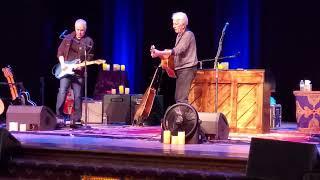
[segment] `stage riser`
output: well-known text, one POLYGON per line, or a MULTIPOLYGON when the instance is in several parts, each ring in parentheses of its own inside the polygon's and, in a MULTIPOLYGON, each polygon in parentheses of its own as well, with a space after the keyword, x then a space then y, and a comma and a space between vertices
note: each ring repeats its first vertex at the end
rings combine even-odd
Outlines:
POLYGON ((44 177, 50 174, 50 178, 67 176, 77 178, 82 175, 107 176, 119 176, 148 177, 158 178, 177 177, 181 178, 186 177, 193 177, 197 179, 208 178, 240 177, 244 177, 245 170, 247 161, 243 159, 228 159, 202 158, 166 155, 154 155, 139 153, 127 152, 129 153, 118 153, 114 151, 99 153, 95 152, 40 149, 27 148, 23 147, 23 157, 12 159, 9 163, 7 175, 16 176, 14 177, 21 176, 25 178, 44 177), (27 168, 29 173, 25 173, 27 168), (226 173, 222 176, 220 173, 226 173))

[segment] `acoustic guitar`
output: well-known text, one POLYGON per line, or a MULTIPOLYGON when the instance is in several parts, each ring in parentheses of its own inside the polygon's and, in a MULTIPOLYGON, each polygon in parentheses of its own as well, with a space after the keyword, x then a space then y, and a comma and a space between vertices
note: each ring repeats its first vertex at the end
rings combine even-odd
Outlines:
POLYGON ((156 93, 156 89, 154 87, 154 81, 157 76, 158 70, 160 67, 160 65, 159 65, 156 70, 154 74, 151 82, 149 87, 147 89, 143 96, 140 104, 139 104, 134 116, 134 119, 133 124, 140 125, 142 125, 144 120, 149 116, 151 111, 156 93))
MULTIPOLYGON (((165 70, 170 78, 176 78, 176 76, 174 70, 174 57, 171 55, 163 55, 158 57, 161 59, 161 63, 160 64, 161 68, 165 70)), ((155 47, 153 44, 150 49, 151 52, 154 51, 155 47)))

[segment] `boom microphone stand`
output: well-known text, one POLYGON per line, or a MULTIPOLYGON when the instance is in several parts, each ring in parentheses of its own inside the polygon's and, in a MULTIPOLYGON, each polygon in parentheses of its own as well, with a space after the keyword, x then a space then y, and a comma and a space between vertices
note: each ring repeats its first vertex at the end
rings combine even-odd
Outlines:
POLYGON ((87 125, 88 119, 88 104, 87 91, 88 93, 87 86, 88 77, 87 64, 88 57, 87 54, 87 47, 91 48, 93 48, 85 44, 84 45, 84 71, 85 69, 84 74, 84 98, 85 112, 84 117, 85 121, 85 125, 84 128, 86 129, 90 129, 91 127, 87 125))
POLYGON ((222 48, 222 44, 225 33, 225 31, 227 27, 229 24, 227 21, 222 31, 221 37, 220 37, 218 49, 216 55, 214 59, 215 78, 215 108, 214 112, 217 113, 218 107, 218 61, 222 48))
MULTIPOLYGON (((235 53, 237 54, 221 57, 219 57, 218 60, 228 59, 232 59, 238 57, 240 54, 240 52, 235 53)), ((215 61, 214 57, 213 59, 209 59, 199 60, 198 64, 199 62, 199 69, 203 69, 203 63, 206 62, 210 62, 215 61)))

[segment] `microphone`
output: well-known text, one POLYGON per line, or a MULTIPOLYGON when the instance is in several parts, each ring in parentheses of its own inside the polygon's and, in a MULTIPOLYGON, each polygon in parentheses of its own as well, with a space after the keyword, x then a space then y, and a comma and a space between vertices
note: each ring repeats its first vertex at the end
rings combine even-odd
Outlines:
POLYGON ((65 30, 60 34, 59 39, 64 39, 65 35, 68 31, 69 30, 65 30))

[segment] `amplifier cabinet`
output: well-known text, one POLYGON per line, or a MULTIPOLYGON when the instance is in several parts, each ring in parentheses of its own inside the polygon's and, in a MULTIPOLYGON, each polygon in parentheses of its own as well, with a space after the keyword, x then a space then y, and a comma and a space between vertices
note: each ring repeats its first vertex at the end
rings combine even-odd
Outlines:
POLYGON ((131 124, 131 120, 130 115, 131 115, 130 108, 130 95, 126 94, 121 95, 117 94, 116 95, 108 94, 104 95, 102 108, 103 110, 102 116, 104 125, 105 124, 131 124))
POLYGON ((92 124, 102 124, 102 101, 94 101, 90 100, 92 101, 83 101, 82 104, 82 116, 81 121, 84 122, 85 122, 85 103, 87 103, 88 110, 87 117, 87 123, 92 124))

